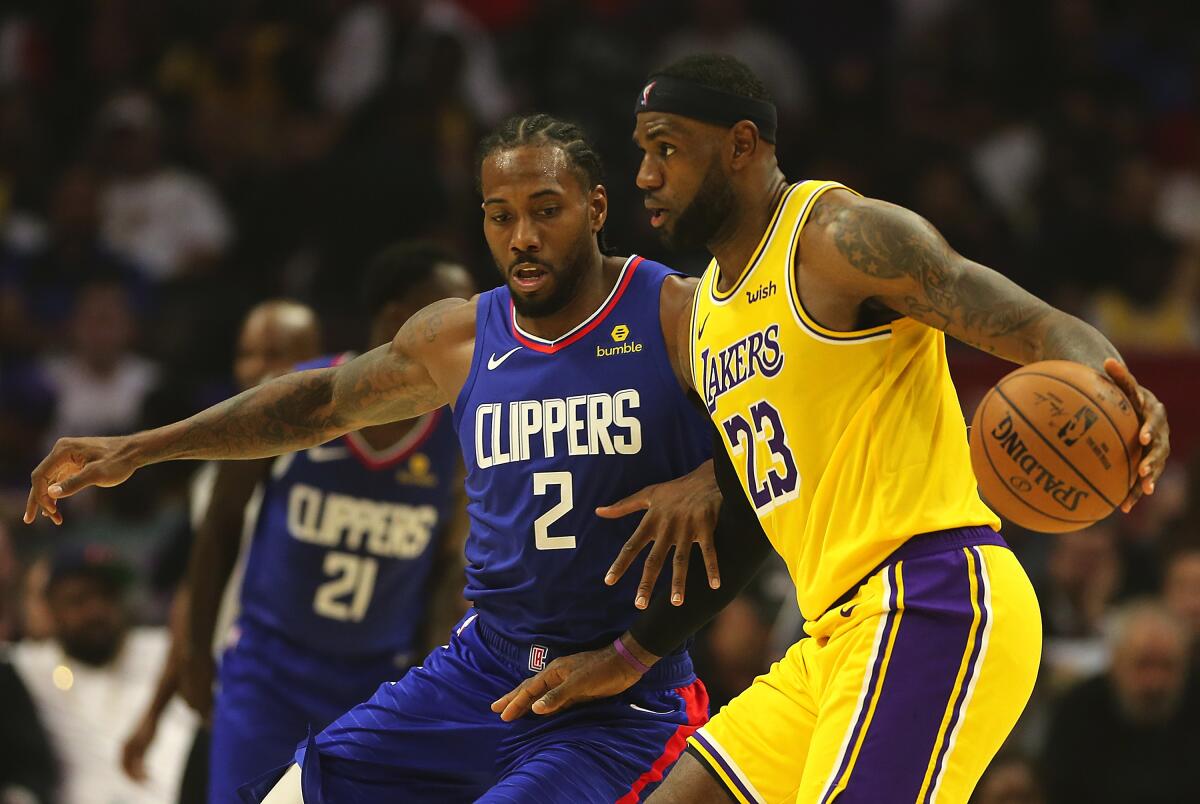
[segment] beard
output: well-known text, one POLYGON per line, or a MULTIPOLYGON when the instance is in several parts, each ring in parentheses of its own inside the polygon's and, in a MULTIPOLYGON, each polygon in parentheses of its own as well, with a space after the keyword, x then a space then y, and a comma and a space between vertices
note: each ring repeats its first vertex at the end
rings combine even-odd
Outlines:
POLYGON ((552 276, 552 284, 547 294, 537 298, 525 297, 509 282, 510 295, 517 313, 526 318, 539 318, 552 315, 562 310, 575 296, 586 271, 586 260, 591 244, 592 235, 590 231, 585 231, 584 235, 562 262, 560 268, 534 258, 524 260, 542 266, 552 276))
POLYGON ((722 174, 716 158, 710 164, 702 182, 691 202, 678 216, 673 225, 661 228, 661 237, 668 247, 676 251, 690 251, 701 250, 716 239, 722 227, 730 218, 734 204, 734 194, 731 186, 722 174))
POLYGON ((110 632, 106 629, 102 631, 73 634, 63 634, 58 637, 65 654, 90 666, 100 667, 109 663, 118 653, 123 641, 123 634, 119 632, 110 632))

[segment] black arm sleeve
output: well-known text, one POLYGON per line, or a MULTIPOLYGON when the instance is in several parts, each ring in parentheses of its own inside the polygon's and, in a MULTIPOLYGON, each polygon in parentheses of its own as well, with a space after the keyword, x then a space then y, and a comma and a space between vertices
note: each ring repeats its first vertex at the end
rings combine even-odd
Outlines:
POLYGON ((753 509, 750 505, 715 426, 712 430, 714 468, 717 482, 723 496, 713 539, 721 576, 720 589, 712 590, 709 585, 701 551, 692 548, 683 606, 675 606, 670 603, 669 591, 665 590, 653 597, 648 607, 633 623, 629 631, 640 645, 653 654, 663 656, 673 652, 731 601, 749 583, 770 553, 771 546, 753 509))

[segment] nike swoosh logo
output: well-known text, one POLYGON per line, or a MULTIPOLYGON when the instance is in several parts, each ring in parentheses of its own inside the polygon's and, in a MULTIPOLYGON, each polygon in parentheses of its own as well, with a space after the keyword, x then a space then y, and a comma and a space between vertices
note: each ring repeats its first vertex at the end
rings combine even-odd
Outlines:
POLYGON ((841 616, 846 617, 850 617, 857 604, 841 608, 839 612, 841 616))
POLYGON ((706 314, 706 315, 699 328, 697 334, 698 339, 702 337, 706 325, 710 314, 706 314))
POLYGON ((318 463, 344 459, 349 455, 347 448, 343 447, 314 446, 308 449, 306 453, 311 462, 318 463))
POLYGON ((518 346, 498 358, 497 358, 495 353, 493 352, 488 361, 487 367, 489 371, 495 369, 500 366, 509 356, 524 347, 518 346))
POLYGON ((675 710, 662 711, 658 711, 646 708, 634 703, 629 703, 630 707, 635 710, 661 716, 673 714, 675 710))

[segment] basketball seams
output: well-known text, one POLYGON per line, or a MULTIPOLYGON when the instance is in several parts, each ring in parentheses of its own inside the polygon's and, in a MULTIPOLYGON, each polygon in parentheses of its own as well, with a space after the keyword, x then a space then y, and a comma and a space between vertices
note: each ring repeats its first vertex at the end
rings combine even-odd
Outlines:
MULTIPOLYGON (((1125 465, 1130 473, 1135 473, 1132 467, 1131 457, 1127 446, 1121 437, 1120 429, 1104 407, 1091 397, 1086 391, 1067 380, 1052 374, 1039 371, 1024 370, 1020 376, 1037 376, 1055 380, 1071 388, 1086 398, 1107 420, 1116 434, 1125 454, 1125 465)), ((1133 487, 1136 477, 1130 478, 1126 475, 1129 482, 1129 488, 1133 487)), ((997 385, 997 389, 1007 381, 1010 377, 1004 379, 997 385)), ((1122 393, 1118 388, 1118 393, 1122 393)))
MULTIPOLYGON (((1085 526, 1091 524, 1094 520, 1090 519, 1078 520, 1064 518, 1043 511, 1011 488, 1003 479, 1003 475, 996 466, 989 451, 986 437, 981 446, 982 452, 1000 485, 1016 499, 1027 507, 1040 515, 1050 519, 1072 525, 1085 526)), ((991 390, 980 405, 979 421, 983 419, 983 410, 994 397, 991 390)))
MULTIPOLYGON (((1104 492, 1097 488, 1087 476, 1083 473, 1065 456, 1055 446, 1008 396, 1001 386, 1005 383, 1001 382, 995 389, 996 393, 1006 401, 1013 412, 1017 414, 1030 428, 1054 453, 1064 463, 1085 483, 1103 499, 1105 503, 1115 509, 1119 503, 1113 503, 1104 492)), ((1085 394, 1085 398, 1094 405, 1094 401, 1085 394)), ((1116 435, 1120 440, 1120 430, 1115 430, 1116 435)), ((1049 379, 1058 379, 1053 377, 1049 379)))

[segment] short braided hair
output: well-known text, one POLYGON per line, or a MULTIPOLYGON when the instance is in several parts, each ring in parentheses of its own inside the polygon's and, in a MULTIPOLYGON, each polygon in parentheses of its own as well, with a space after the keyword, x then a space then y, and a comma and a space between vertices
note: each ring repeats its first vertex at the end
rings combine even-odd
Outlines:
MULTIPOLYGON (((604 170, 603 163, 595 147, 579 125, 542 113, 529 115, 509 117, 479 143, 476 160, 476 190, 482 192, 481 178, 483 162, 495 152, 526 146, 552 145, 561 149, 567 156, 572 168, 582 183, 585 192, 589 192, 595 187, 604 183, 604 170)), ((602 252, 607 250, 602 229, 598 241, 602 252)))
POLYGON ((477 186, 480 181, 482 162, 494 152, 529 145, 556 145, 567 155, 578 175, 584 182, 586 192, 604 181, 604 169, 600 156, 581 128, 576 124, 561 120, 547 114, 536 114, 525 116, 514 116, 507 119, 481 141, 477 156, 477 186))

